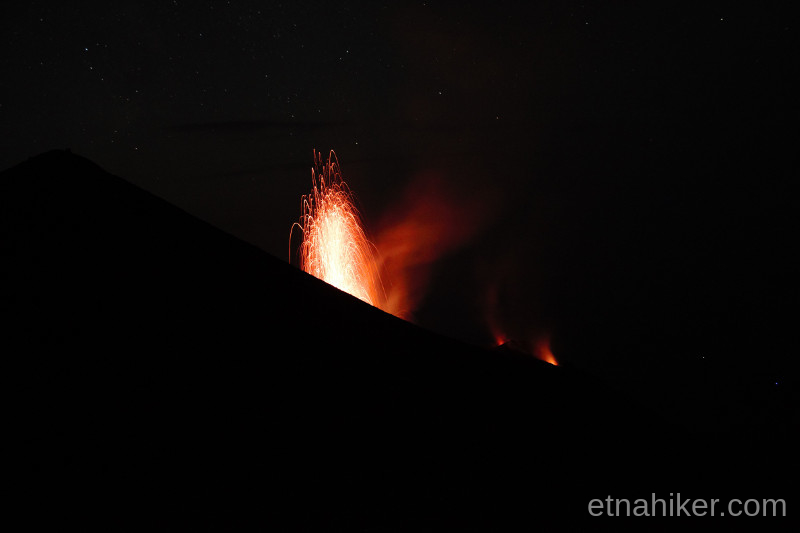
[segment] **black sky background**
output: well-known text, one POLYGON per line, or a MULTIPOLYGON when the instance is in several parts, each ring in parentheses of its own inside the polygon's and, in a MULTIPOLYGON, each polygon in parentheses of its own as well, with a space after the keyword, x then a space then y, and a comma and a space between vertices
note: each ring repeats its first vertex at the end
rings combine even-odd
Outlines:
POLYGON ((441 177, 457 203, 486 197, 487 209, 469 240, 435 264, 428 295, 414 315, 420 325, 472 342, 490 344, 487 297, 494 290, 498 301, 491 311, 512 338, 551 333, 557 357, 576 366, 610 374, 660 371, 663 365, 756 366, 769 381, 788 379, 796 311, 794 201, 791 189, 797 171, 796 26, 788 11, 773 3, 680 5, 666 2, 580 3, 576 2, 486 3, 477 8, 453 3, 184 2, 68 4, 53 2, 3 3, 0 28, 5 43, 0 49, 0 167, 6 168, 45 150, 66 147, 203 219, 288 261, 290 225, 300 216, 300 197, 309 191, 312 150, 336 150, 346 180, 358 196, 368 228, 374 230, 410 184, 430 173, 441 177))

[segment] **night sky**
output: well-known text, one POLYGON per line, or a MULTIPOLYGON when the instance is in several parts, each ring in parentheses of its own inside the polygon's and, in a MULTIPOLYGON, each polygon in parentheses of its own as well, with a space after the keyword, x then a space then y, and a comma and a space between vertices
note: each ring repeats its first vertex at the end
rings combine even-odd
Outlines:
POLYGON ((797 176, 797 98, 796 19, 772 3, 682 7, 672 2, 530 2, 523 10, 513 3, 489 2, 477 9, 453 2, 118 2, 78 8, 63 2, 5 2, 0 10, 0 107, 1 169, 52 148, 67 148, 205 220, 289 262, 289 228, 300 216, 300 196, 309 192, 313 151, 336 150, 345 179, 357 196, 369 232, 376 236, 427 193, 444 201, 434 257, 421 268, 429 281, 413 316, 418 324, 474 343, 492 344, 491 323, 500 324, 510 338, 551 334, 557 357, 593 370, 653 368, 657 360, 693 365, 707 358, 756 365, 772 376, 785 374, 796 305, 792 182, 797 176))

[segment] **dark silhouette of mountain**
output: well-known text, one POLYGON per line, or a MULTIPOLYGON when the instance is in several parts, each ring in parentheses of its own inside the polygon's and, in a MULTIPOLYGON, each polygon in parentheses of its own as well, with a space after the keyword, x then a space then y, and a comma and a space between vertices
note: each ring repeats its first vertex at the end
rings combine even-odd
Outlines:
POLYGON ((630 524, 592 521, 586 510, 590 498, 636 497, 690 490, 705 498, 780 496, 770 484, 789 447, 774 439, 737 441, 732 434, 695 432, 656 416, 649 408, 576 371, 549 365, 514 350, 486 350, 446 338, 388 315, 211 226, 69 152, 53 150, 0 173, 5 360, 10 361, 15 429, 9 434, 21 445, 13 460, 26 472, 17 492, 24 499, 28 523, 114 530, 342 530, 359 531, 503 529, 502 522, 532 529, 578 519, 617 529, 630 524))

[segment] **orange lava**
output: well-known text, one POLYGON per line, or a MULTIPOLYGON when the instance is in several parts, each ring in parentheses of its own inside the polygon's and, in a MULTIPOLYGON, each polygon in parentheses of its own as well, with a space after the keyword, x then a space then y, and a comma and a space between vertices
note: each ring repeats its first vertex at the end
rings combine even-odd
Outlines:
POLYGON ((316 170, 312 169, 312 192, 302 198, 302 213, 300 222, 294 224, 301 228, 303 239, 299 249, 299 265, 302 270, 376 307, 382 307, 385 298, 374 246, 367 237, 352 194, 342 178, 340 168, 335 153, 331 151, 326 162, 315 150, 314 159, 316 170))

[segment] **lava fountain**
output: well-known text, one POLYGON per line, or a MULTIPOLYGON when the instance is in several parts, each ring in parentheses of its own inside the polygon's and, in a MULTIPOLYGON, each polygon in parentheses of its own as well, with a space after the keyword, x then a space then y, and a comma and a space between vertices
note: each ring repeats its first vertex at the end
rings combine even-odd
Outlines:
POLYGON ((300 269, 376 307, 382 307, 385 300, 376 249, 367 237, 351 191, 343 180, 336 154, 331 150, 326 161, 315 150, 312 174, 312 192, 301 199, 301 220, 292 225, 301 228, 302 240, 298 252, 300 269))

